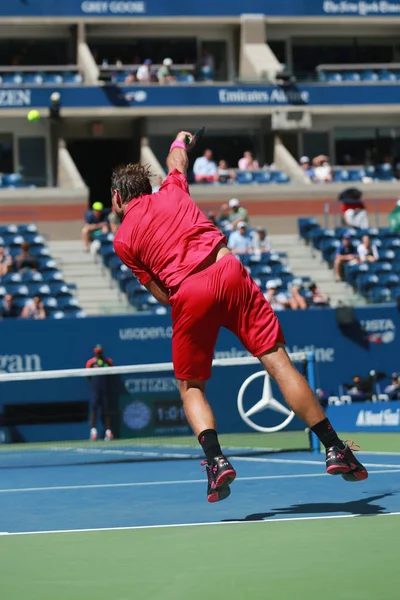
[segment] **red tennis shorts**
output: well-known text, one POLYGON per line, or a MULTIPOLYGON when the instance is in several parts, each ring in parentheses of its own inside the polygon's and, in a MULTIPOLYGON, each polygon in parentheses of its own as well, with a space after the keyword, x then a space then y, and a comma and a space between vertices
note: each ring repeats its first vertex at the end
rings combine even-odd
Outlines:
POLYGON ((233 332, 239 339, 245 348, 254 356, 259 356, 272 348, 278 343, 286 343, 278 319, 259 288, 238 259, 232 255, 227 255, 204 270, 187 277, 171 297, 173 327, 172 346, 172 355, 176 379, 187 380, 206 380, 210 378, 214 350, 220 328, 225 327, 233 332))

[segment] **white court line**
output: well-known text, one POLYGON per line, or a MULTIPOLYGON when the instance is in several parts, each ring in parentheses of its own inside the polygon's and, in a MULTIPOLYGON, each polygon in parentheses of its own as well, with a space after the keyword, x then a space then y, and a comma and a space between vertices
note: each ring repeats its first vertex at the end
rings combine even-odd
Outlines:
MULTIPOLYGON (((193 479, 191 480, 152 481, 150 482, 129 482, 123 483, 101 484, 72 485, 68 486, 58 486, 0 489, 0 494, 27 492, 39 492, 86 489, 118 488, 127 487, 137 487, 173 485, 183 485, 199 483, 203 484, 206 479, 193 479)), ((325 477, 329 475, 323 471, 322 473, 302 474, 276 475, 254 476, 236 478, 235 482, 248 481, 284 479, 294 479, 320 477, 325 477)), ((400 473, 400 468, 373 471, 373 475, 379 474, 400 473)))
MULTIPOLYGON (((230 456, 230 459, 237 461, 270 463, 287 464, 317 465, 321 465, 326 464, 324 460, 319 461, 315 460, 297 460, 271 458, 255 457, 230 456)), ((392 464, 365 463, 363 464, 367 467, 394 468, 399 468, 400 470, 400 465, 392 464)))
MULTIPOLYGON (((246 525, 260 523, 266 524, 278 522, 310 521, 319 520, 345 519, 357 517, 360 518, 370 518, 371 515, 351 514, 346 515, 329 515, 302 517, 293 517, 254 521, 226 521, 194 523, 170 524, 114 527, 61 530, 35 531, 19 532, 1 532, 0 535, 5 536, 40 535, 66 533, 87 533, 96 532, 121 531, 178 528, 214 526, 239 525, 246 525)), ((373 515, 377 517, 394 516, 399 516, 400 512, 393 512, 376 515, 373 515)))

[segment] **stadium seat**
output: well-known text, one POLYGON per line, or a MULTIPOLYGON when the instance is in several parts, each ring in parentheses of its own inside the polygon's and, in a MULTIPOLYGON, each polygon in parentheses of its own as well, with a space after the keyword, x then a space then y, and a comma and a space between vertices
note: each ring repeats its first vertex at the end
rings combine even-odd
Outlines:
POLYGON ((359 82, 361 78, 360 79, 360 74, 357 72, 348 71, 344 71, 340 74, 342 75, 342 81, 346 82, 350 81, 351 82, 359 82))
POLYGON ((23 271, 20 275, 21 278, 21 282, 25 284, 38 283, 43 281, 44 280, 43 275, 39 272, 34 271, 30 270, 25 270, 27 271, 23 271))
POLYGON ((22 277, 20 273, 6 273, 1 279, 1 283, 2 285, 15 284, 19 284, 23 282, 22 277))
POLYGON ((62 75, 64 84, 80 84, 84 81, 80 73, 64 72, 62 75))
POLYGON ((22 85, 23 83, 23 79, 21 75, 17 73, 2 73, 2 83, 6 85, 22 85))
POLYGON ((365 176, 365 170, 362 168, 358 168, 356 169, 349 169, 348 171, 349 177, 349 181, 356 182, 362 181, 362 180, 365 176))
POLYGON ((253 182, 256 183, 262 184, 266 184, 271 182, 271 172, 269 171, 254 171, 253 174, 253 182))
POLYGON ((379 276, 379 283, 383 286, 388 288, 400 286, 400 276, 394 273, 381 273, 379 276))
POLYGON ((48 309, 52 310, 57 309, 57 299, 53 297, 49 296, 45 296, 47 297, 42 297, 41 300, 45 309, 46 309, 46 317, 48 313, 48 309))
POLYGON ((28 292, 31 297, 38 296, 42 297, 51 295, 51 291, 49 285, 42 283, 34 284, 36 283, 32 284, 28 284, 28 292))
POLYGON ((379 71, 378 72, 378 77, 380 81, 396 81, 396 76, 393 72, 388 70, 389 69, 383 69, 379 71))
POLYGON ((368 300, 372 303, 383 303, 390 302, 392 298, 391 293, 389 289, 382 286, 378 286, 371 289, 368 294, 368 300))
POLYGON ((360 70, 360 80, 363 81, 373 82, 378 80, 378 75, 372 70, 370 69, 360 70))
POLYGON ((329 82, 341 82, 342 80, 342 75, 338 72, 327 72, 326 75, 326 81, 329 82))
POLYGON ((7 173, 2 175, 2 185, 5 187, 18 184, 21 182, 21 175, 18 173, 7 173))
POLYGON ((346 169, 334 169, 333 172, 333 182, 344 182, 349 180, 349 171, 346 169))
POLYGON ((366 274, 361 274, 357 279, 357 286, 359 293, 364 294, 368 291, 375 286, 379 285, 379 279, 377 275, 368 273, 366 274))
POLYGON ((177 75, 176 80, 180 83, 195 83, 195 79, 193 75, 191 74, 180 74, 182 75, 177 75))
POLYGON ((58 282, 56 282, 52 283, 52 282, 48 284, 50 289, 52 297, 53 296, 58 297, 64 296, 62 297, 72 297, 71 291, 67 284, 63 282, 56 283, 58 282))
POLYGON ((270 171, 271 179, 271 183, 276 183, 281 184, 288 183, 291 181, 288 177, 284 172, 280 171, 270 171))
POLYGON ((8 293, 13 295, 15 299, 21 297, 26 299, 29 295, 29 291, 27 286, 19 284, 10 283, 5 286, 8 293))
POLYGON ((246 171, 237 171, 237 174, 236 183, 241 184, 248 184, 252 183, 253 179, 253 177, 252 172, 246 171))
POLYGON ((394 173, 392 165, 388 164, 381 164, 376 166, 375 173, 376 178, 381 181, 397 181, 396 176, 395 178, 394 173))
POLYGON ((24 84, 31 85, 39 85, 43 84, 44 79, 42 75, 41 74, 36 72, 37 73, 26 73, 22 75, 23 81, 24 84))
POLYGON ((18 233, 24 236, 27 233, 37 234, 38 233, 37 226, 34 224, 21 224, 23 225, 18 225, 17 229, 18 233))
POLYGON ((44 84, 50 85, 51 84, 60 85, 64 83, 62 75, 58 73, 45 73, 44 76, 44 84))
POLYGON ((297 222, 298 226, 299 234, 301 238, 308 239, 308 233, 312 230, 320 227, 315 217, 300 217, 297 222))
POLYGON ((79 304, 76 298, 72 297, 62 296, 58 297, 57 298, 58 307, 65 312, 69 311, 70 310, 75 311, 73 310, 79 309, 79 304))

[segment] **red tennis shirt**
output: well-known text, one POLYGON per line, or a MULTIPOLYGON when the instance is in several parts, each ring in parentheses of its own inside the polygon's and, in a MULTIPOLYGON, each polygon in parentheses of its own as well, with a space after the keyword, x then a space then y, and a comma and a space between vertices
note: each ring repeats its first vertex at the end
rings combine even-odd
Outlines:
POLYGON ((204 261, 221 241, 227 241, 224 236, 205 216, 190 197, 186 177, 175 168, 166 178, 158 192, 132 199, 129 204, 121 224, 114 239, 114 249, 119 258, 130 268, 143 285, 156 278, 168 289, 177 286, 204 261))

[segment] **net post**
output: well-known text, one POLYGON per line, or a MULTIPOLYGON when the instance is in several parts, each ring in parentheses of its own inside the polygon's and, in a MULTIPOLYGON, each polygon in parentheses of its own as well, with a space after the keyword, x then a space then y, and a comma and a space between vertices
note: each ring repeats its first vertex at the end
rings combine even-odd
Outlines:
MULTIPOLYGON (((307 355, 307 379, 310 386, 314 393, 316 392, 315 362, 315 356, 314 352, 309 352, 307 355)), ((311 449, 313 453, 320 453, 320 443, 318 437, 310 430, 310 441, 311 449)))

